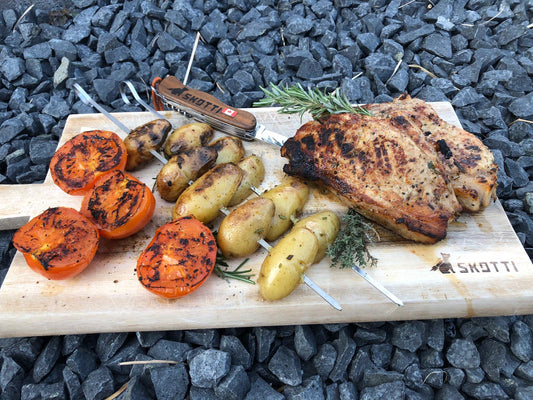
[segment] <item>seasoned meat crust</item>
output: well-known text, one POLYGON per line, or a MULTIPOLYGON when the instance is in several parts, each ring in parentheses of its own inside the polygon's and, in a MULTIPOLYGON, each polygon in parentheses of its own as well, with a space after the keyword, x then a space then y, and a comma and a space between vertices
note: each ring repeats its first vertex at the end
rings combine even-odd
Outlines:
POLYGON ((287 174, 317 181, 332 190, 351 207, 366 217, 377 222, 408 239, 424 243, 432 243, 445 238, 448 224, 461 209, 447 178, 442 162, 421 131, 402 115, 396 115, 389 118, 370 117, 356 114, 337 114, 304 124, 281 148, 281 154, 290 160, 283 168, 287 174))
POLYGON ((407 95, 403 95, 391 103, 375 104, 365 106, 377 117, 391 118, 401 113, 412 124, 422 131, 430 144, 436 149, 457 197, 464 210, 474 212, 481 210, 488 206, 491 200, 496 199, 497 177, 497 169, 492 152, 474 135, 445 121, 440 118, 430 104, 418 99, 414 99, 407 95))

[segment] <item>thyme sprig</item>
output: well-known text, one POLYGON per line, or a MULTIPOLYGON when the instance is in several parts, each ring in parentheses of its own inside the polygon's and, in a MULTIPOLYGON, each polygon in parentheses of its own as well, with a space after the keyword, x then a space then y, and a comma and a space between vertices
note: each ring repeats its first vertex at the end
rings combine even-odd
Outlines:
POLYGON ((245 270, 241 269, 249 259, 247 258, 241 262, 238 266, 231 270, 226 258, 218 251, 215 264, 214 271, 220 278, 227 279, 233 279, 241 281, 247 283, 252 284, 256 283, 250 278, 253 277, 252 270, 250 269, 245 270))
POLYGON ((376 265, 377 259, 370 254, 368 250, 367 245, 375 241, 378 235, 374 228, 364 220, 362 216, 351 208, 342 218, 344 225, 337 236, 334 242, 328 247, 327 254, 332 259, 332 267, 338 266, 341 268, 351 268, 355 262, 361 267, 372 266, 376 265))
POLYGON ((281 107, 279 112, 283 114, 299 114, 301 119, 306 112, 310 113, 314 120, 329 114, 350 113, 355 113, 367 115, 371 115, 371 112, 359 106, 353 106, 345 95, 336 90, 328 94, 325 90, 321 90, 318 88, 310 89, 312 88, 304 89, 300 83, 295 85, 282 87, 271 83, 269 88, 260 87, 266 97, 254 103, 254 106, 262 107, 279 105, 281 107))

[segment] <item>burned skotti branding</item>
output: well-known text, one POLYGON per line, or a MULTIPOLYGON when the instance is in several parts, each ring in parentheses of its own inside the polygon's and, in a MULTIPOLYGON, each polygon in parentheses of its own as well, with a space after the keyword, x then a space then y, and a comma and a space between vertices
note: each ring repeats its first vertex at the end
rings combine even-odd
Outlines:
POLYGON ((438 261, 438 263, 431 267, 431 271, 438 271, 443 274, 447 274, 451 273, 456 274, 494 273, 509 272, 519 272, 518 267, 514 261, 510 260, 486 260, 463 262, 450 262, 450 254, 441 253, 442 259, 438 261))
POLYGON ((178 97, 191 104, 193 104, 204 109, 205 110, 212 113, 219 113, 224 111, 224 108, 218 105, 208 101, 198 96, 194 96, 193 94, 189 93, 189 89, 186 87, 181 88, 171 88, 170 92, 177 97, 178 97))

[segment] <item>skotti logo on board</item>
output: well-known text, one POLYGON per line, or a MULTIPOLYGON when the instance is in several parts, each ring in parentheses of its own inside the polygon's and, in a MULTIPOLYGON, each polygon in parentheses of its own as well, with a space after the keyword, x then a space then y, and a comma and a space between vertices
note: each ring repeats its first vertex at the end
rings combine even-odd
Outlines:
POLYGON ((449 261, 451 254, 441 253, 442 259, 430 269, 433 271, 438 271, 443 274, 447 274, 451 273, 456 274, 496 273, 507 272, 520 272, 514 261, 510 260, 498 260, 470 262, 459 262, 453 263, 449 261))

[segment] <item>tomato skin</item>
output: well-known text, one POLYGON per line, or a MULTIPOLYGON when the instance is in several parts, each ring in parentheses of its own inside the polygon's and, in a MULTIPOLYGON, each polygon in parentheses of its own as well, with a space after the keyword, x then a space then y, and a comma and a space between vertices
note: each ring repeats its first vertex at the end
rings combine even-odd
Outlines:
POLYGON ((113 132, 100 130, 81 132, 63 144, 56 152, 50 161, 50 173, 55 184, 65 192, 72 195, 83 195, 92 188, 96 179, 107 171, 116 170, 124 171, 127 160, 127 150, 121 138, 113 132))
POLYGON ((149 188, 143 183, 131 175, 115 169, 102 175, 95 181, 94 187, 84 196, 80 212, 97 226, 101 237, 112 239, 120 239, 133 235, 142 229, 150 220, 155 210, 156 200, 149 188))
POLYGON ((99 236, 98 229, 89 220, 74 209, 66 207, 56 207, 48 209, 32 219, 18 230, 13 237, 13 244, 23 255, 29 267, 37 273, 49 279, 56 280, 62 280, 75 276, 84 270, 92 261, 97 251, 99 243, 99 236))
POLYGON ((147 290, 162 297, 172 299, 182 297, 196 290, 205 282, 212 272, 215 266, 217 250, 216 240, 209 228, 192 216, 184 216, 161 226, 156 232, 151 242, 139 257, 136 270, 139 281, 147 290))

